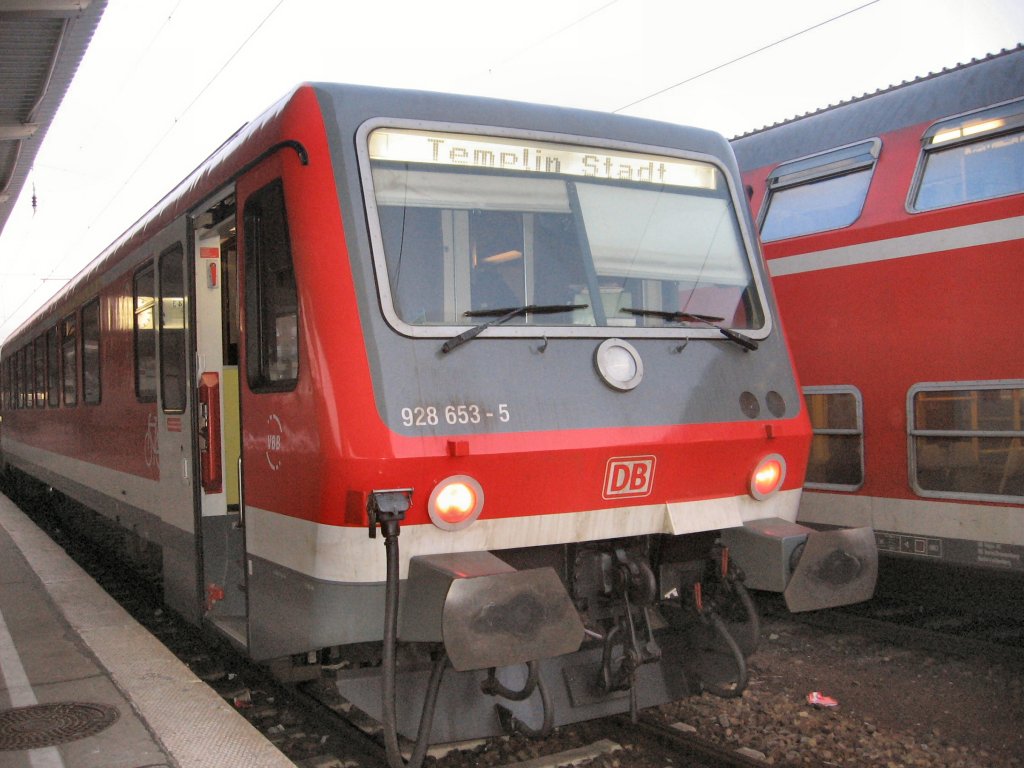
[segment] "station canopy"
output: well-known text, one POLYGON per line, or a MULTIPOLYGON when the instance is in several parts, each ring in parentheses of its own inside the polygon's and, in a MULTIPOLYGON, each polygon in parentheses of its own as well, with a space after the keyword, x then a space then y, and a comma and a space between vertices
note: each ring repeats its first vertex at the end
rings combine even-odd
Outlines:
POLYGON ((24 186, 38 150, 83 57, 107 4, 107 0, 0 0, 0 232, 4 228, 24 186))

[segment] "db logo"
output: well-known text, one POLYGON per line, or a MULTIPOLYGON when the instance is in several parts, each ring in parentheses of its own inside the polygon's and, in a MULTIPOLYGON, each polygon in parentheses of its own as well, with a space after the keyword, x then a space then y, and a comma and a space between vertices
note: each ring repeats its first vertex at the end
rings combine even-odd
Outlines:
POLYGON ((629 497, 641 497, 650 494, 652 489, 655 466, 655 456, 636 456, 634 457, 618 457, 609 459, 607 464, 603 489, 603 497, 607 499, 629 497))

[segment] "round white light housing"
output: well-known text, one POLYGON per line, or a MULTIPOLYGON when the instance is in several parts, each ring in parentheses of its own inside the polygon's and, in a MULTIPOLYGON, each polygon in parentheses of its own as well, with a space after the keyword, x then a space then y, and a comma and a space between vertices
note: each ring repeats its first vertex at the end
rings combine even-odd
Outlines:
POLYGON ((643 377, 643 363, 637 350, 629 343, 620 339, 612 338, 604 341, 597 348, 595 354, 595 365, 601 376, 608 385, 621 391, 627 391, 636 387, 641 381, 643 377))

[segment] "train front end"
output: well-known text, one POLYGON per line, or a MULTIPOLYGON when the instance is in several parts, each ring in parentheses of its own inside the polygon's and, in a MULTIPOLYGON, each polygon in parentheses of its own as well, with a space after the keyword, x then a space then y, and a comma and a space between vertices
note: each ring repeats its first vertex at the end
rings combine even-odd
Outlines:
POLYGON ((328 274, 297 260, 304 327, 317 351, 314 390, 320 392, 324 527, 317 554, 359 600, 340 604, 352 619, 346 641, 384 641, 381 664, 338 673, 338 690, 354 704, 413 736, 427 697, 436 714, 428 740, 447 740, 517 729, 541 734, 556 725, 663 703, 705 689, 736 696, 746 680, 745 658, 756 640, 756 618, 741 582, 788 593, 798 610, 865 599, 873 585, 873 545, 854 533, 813 534, 794 523, 811 435, 728 145, 715 134, 663 124, 527 105, 324 86, 319 89, 334 168, 353 292, 328 274), (395 686, 415 694, 394 699, 395 686), (358 324, 338 324, 349 311, 358 324))

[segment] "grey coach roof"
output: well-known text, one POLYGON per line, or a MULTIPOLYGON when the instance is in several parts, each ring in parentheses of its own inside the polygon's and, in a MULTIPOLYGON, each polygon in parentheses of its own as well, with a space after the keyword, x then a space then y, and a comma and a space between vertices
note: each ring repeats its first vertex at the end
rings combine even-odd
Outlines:
POLYGON ((931 74, 736 137, 731 142, 740 167, 744 171, 838 147, 917 123, 945 117, 1024 96, 1024 43, 1014 48, 931 74))

